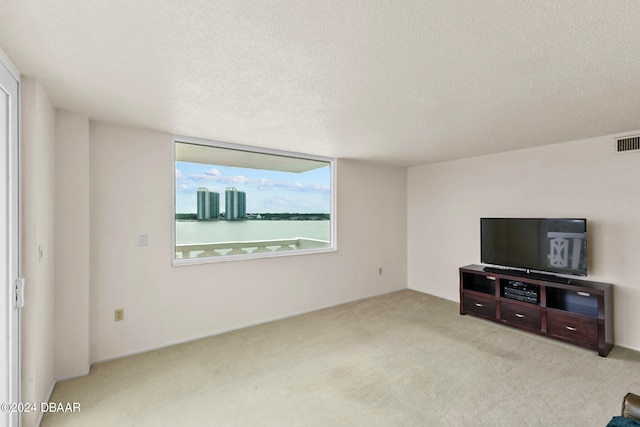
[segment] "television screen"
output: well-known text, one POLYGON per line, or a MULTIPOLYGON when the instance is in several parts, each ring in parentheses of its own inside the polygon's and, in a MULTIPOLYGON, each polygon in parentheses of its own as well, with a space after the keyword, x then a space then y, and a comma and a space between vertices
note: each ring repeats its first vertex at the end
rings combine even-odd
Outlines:
POLYGON ((531 270, 583 276, 587 276, 586 229, 586 219, 576 219, 558 218, 554 219, 532 218, 481 218, 481 263, 531 270))

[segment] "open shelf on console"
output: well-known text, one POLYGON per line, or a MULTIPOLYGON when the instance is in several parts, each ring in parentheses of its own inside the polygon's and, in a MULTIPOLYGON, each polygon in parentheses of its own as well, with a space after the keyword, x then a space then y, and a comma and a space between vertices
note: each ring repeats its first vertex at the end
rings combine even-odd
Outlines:
POLYGON ((547 287, 547 307, 562 310, 566 312, 574 313, 596 318, 598 317, 598 300, 597 296, 587 290, 576 290, 547 287))
POLYGON ((496 281, 493 276, 481 275, 466 273, 462 273, 462 285, 465 290, 469 290, 492 295, 495 295, 495 291, 496 281))
POLYGON ((500 293, 500 297, 511 300, 534 305, 538 305, 540 301, 540 285, 528 283, 522 281, 518 281, 509 279, 502 278, 499 279, 500 293))

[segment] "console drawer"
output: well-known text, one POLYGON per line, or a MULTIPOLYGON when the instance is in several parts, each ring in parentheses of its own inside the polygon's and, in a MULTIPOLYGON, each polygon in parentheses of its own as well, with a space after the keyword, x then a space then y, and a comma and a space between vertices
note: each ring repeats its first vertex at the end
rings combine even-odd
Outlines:
POLYGON ((463 302, 464 310, 469 313, 472 314, 495 319, 495 310, 496 304, 494 296, 464 291, 463 302))
POLYGON ((539 330, 541 326, 541 315, 539 306, 531 304, 530 305, 513 303, 502 300, 501 303, 501 320, 506 323, 512 324, 516 326, 520 326, 539 330))
POLYGON ((552 310, 547 310, 547 328, 549 334, 568 339, 572 341, 594 345, 598 345, 598 330, 597 319, 591 317, 552 310))

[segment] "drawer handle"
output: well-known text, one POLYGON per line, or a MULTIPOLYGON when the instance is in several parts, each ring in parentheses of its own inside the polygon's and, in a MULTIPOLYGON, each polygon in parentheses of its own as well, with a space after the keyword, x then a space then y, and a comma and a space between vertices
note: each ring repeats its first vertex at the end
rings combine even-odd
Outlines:
POLYGON ((591 295, 591 294, 587 292, 577 291, 576 294, 580 296, 586 297, 590 297, 591 295))
POLYGON ((524 318, 525 316, 524 314, 516 313, 515 312, 515 316, 519 318, 524 318))
POLYGON ((577 328, 569 326, 566 326, 566 329, 570 331, 576 331, 577 329, 577 328))
POLYGON ((483 307, 483 304, 479 303, 477 303, 476 301, 475 306, 479 307, 483 307))
POLYGON ((493 276, 486 276, 487 281, 488 280, 494 281, 497 279, 493 276))

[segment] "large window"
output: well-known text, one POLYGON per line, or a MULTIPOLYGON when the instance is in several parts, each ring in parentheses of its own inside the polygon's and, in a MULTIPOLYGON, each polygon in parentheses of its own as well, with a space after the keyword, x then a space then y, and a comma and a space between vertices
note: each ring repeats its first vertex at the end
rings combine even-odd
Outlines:
POLYGON ((334 182, 335 168, 333 159, 214 142, 175 136, 174 265, 331 251, 335 249, 334 200, 334 182))

